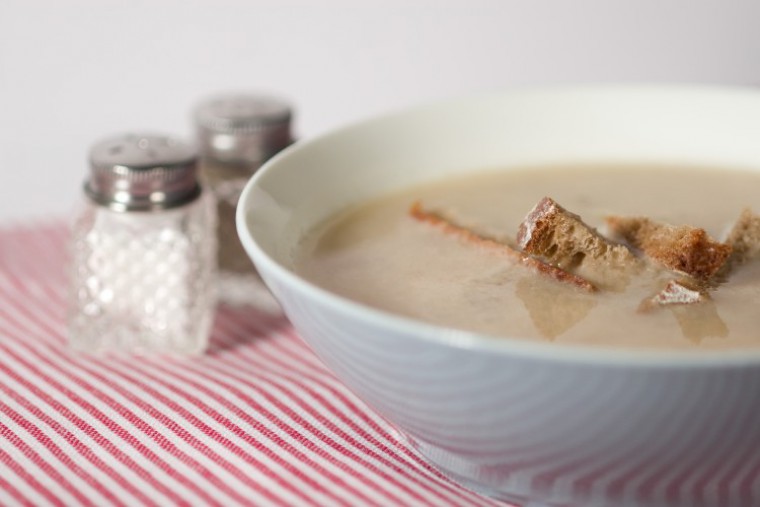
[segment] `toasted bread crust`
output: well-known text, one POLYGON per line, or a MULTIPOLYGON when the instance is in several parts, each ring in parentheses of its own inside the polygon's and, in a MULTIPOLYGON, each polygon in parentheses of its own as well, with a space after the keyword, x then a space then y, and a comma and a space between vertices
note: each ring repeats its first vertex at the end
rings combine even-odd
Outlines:
POLYGON ((742 212, 737 221, 727 236, 725 243, 732 247, 732 252, 729 261, 732 266, 738 265, 753 259, 760 257, 760 215, 753 213, 751 209, 745 208, 742 212))
POLYGON ((683 273, 701 281, 706 281, 716 274, 726 262, 732 250, 731 246, 714 240, 702 229, 689 226, 676 226, 656 222, 644 217, 623 217, 613 216, 606 219, 610 231, 636 248, 641 250, 652 260, 667 269, 683 273))
POLYGON ((583 222, 579 216, 569 212, 549 197, 544 197, 536 205, 520 225, 517 236, 517 245, 527 253, 540 257, 548 263, 567 270, 582 269, 593 282, 605 284, 614 287, 626 283, 627 278, 624 274, 632 272, 640 267, 641 263, 627 247, 610 241, 583 222))
POLYGON ((460 225, 440 213, 426 210, 422 206, 419 201, 412 204, 409 211, 410 216, 418 220, 435 226, 447 233, 459 237, 468 242, 490 251, 507 257, 518 263, 543 275, 548 276, 560 282, 570 284, 585 291, 592 292, 597 290, 596 286, 587 280, 564 270, 541 261, 493 238, 487 237, 460 225))

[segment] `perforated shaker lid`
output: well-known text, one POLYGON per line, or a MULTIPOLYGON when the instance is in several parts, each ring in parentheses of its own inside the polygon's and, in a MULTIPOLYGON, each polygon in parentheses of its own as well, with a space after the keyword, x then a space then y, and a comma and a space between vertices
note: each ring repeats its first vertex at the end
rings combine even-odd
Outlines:
POLYGON ((193 147, 174 138, 162 134, 128 133, 98 141, 90 150, 90 176, 85 185, 85 193, 97 203, 119 211, 146 211, 172 208, 192 201, 201 193, 197 178, 197 156, 193 147))
POLYGON ((292 111, 289 104, 281 99, 266 95, 246 93, 228 93, 213 96, 199 103, 194 113, 201 156, 227 162, 242 163, 254 168, 278 151, 292 143, 291 126, 292 111))

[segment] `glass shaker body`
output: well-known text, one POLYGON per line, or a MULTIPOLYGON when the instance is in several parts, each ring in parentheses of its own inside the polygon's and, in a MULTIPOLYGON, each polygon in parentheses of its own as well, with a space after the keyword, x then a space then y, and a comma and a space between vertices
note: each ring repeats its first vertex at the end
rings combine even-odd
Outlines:
POLYGON ((200 154, 200 172, 205 185, 210 189, 216 200, 218 217, 217 236, 219 248, 217 257, 219 296, 222 301, 234 304, 249 304, 274 310, 270 296, 262 284, 251 261, 238 238, 235 221, 236 206, 243 189, 253 174, 272 156, 293 142, 290 128, 291 108, 285 101, 264 95, 239 93, 228 93, 209 98, 199 104, 195 110, 194 117, 200 154))
POLYGON ((71 303, 69 317, 69 343, 76 349, 87 351, 117 350, 131 352, 166 352, 186 354, 200 353, 206 348, 215 306, 215 271, 216 243, 214 233, 216 222, 214 202, 208 193, 195 191, 196 195, 177 205, 137 210, 126 210, 122 207, 105 205, 91 198, 83 200, 72 228, 71 303))
POLYGON ((239 162, 218 160, 212 157, 201 157, 200 162, 201 176, 204 184, 213 194, 217 210, 217 227, 216 231, 218 248, 217 259, 218 270, 223 279, 227 277, 237 278, 241 276, 258 276, 250 259, 244 249, 237 235, 235 216, 239 198, 245 186, 253 173, 258 168, 258 164, 254 167, 250 164, 239 162))

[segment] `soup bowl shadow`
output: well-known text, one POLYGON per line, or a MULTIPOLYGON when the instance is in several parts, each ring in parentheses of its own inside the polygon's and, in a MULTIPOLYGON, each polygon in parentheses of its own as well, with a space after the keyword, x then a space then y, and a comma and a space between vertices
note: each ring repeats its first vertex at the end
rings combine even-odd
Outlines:
POLYGON ((344 383, 393 424, 433 464, 451 478, 475 490, 502 500, 560 506, 634 506, 759 505, 760 493, 760 347, 754 350, 674 351, 581 347, 486 336, 422 323, 361 305, 315 286, 293 271, 294 257, 305 234, 344 208, 405 187, 486 169, 591 162, 669 163, 760 170, 760 91, 703 87, 615 86, 518 90, 433 104, 363 122, 293 146, 273 158, 248 183, 237 209, 237 228, 247 252, 297 331, 344 383))

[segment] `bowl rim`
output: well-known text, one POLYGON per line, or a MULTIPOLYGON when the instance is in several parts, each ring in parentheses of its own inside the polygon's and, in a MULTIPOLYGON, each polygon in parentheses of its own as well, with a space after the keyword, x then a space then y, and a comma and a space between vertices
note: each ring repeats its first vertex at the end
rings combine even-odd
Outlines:
POLYGON ((652 368, 699 368, 760 367, 760 346, 731 349, 714 349, 702 350, 607 346, 556 343, 484 334, 428 323, 363 304, 325 289, 303 278, 277 261, 259 246, 247 224, 247 204, 254 189, 270 173, 276 171, 281 161, 316 144, 328 142, 356 129, 398 117, 423 113, 430 108, 435 109, 473 100, 538 93, 570 95, 578 93, 650 94, 667 93, 695 93, 729 97, 744 95, 760 102, 760 89, 744 86, 660 84, 606 84, 602 85, 557 85, 522 87, 513 87, 500 91, 469 95, 430 102, 354 122, 293 144, 270 159, 250 178, 240 196, 235 216, 237 233, 248 255, 267 272, 295 291, 337 312, 355 319, 366 321, 372 326, 457 348, 560 363, 579 363, 598 366, 652 368))

